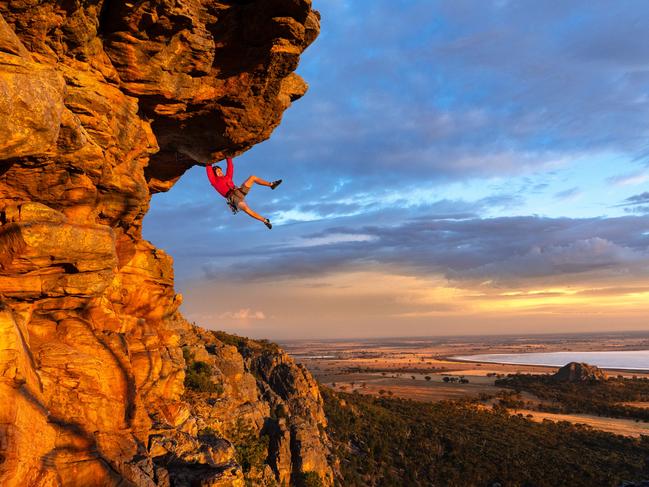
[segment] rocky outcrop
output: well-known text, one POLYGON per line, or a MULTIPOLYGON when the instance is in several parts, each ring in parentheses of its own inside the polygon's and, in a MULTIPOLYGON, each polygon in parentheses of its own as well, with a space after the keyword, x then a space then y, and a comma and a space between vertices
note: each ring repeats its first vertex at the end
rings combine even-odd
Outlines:
POLYGON ((560 382, 597 382, 606 380, 607 378, 606 374, 602 370, 595 366, 585 363, 571 362, 560 368, 552 377, 554 380, 560 382))
POLYGON ((255 378, 239 352, 210 336, 209 346, 218 353, 200 352, 205 334, 187 324, 177 312, 182 297, 174 292, 172 258, 141 238, 141 225, 152 193, 168 190, 189 167, 243 151, 267 138, 280 121, 283 111, 306 91, 306 85, 294 72, 301 53, 317 35, 319 19, 308 0, 155 0, 31 1, 13 0, 0 3, 0 190, 0 484, 4 486, 187 485, 241 485, 248 474, 276 480, 295 479, 312 468, 325 483, 330 481, 324 436, 314 434, 322 422, 307 374, 278 352, 274 360, 286 361, 284 383, 301 384, 292 391, 279 389, 277 375, 255 378), (235 438, 217 422, 245 424, 246 439, 264 437, 269 445, 254 444, 267 469, 240 465, 235 438), (188 391, 184 384, 188 365, 205 362, 216 392, 188 391), (286 422, 272 421, 275 410, 287 409, 286 422), (224 392, 216 398, 191 395, 216 394, 221 386, 224 392))
POLYGON ((332 462, 328 440, 325 430, 327 423, 324 413, 322 400, 317 383, 302 365, 297 364, 274 344, 254 341, 217 332, 213 333, 195 327, 182 335, 182 345, 191 368, 196 369, 196 363, 209 370, 207 383, 195 380, 190 382, 185 398, 191 405, 191 417, 195 417, 198 431, 208 432, 218 438, 226 438, 234 445, 247 476, 256 485, 273 485, 274 479, 281 485, 301 485, 301 477, 306 474, 317 474, 326 486, 333 482, 332 462))

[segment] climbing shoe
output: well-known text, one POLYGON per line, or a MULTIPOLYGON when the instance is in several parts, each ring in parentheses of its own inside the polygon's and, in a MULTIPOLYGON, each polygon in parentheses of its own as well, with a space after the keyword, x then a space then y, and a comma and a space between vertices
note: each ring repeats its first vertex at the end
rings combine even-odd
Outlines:
POLYGON ((264 223, 267 227, 268 229, 272 229, 272 225, 269 219, 265 219, 264 222, 264 223))
POLYGON ((270 187, 274 190, 274 189, 282 183, 282 179, 280 179, 272 182, 270 187))

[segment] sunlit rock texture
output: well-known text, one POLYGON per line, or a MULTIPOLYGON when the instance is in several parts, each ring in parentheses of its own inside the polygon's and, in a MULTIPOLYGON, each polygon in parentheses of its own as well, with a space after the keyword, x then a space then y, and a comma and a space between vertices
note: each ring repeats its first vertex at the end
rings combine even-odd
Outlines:
POLYGON ((0 405, 0 484, 4 486, 219 486, 299 484, 316 476, 327 486, 332 478, 320 396, 311 376, 276 348, 238 340, 234 345, 187 323, 177 312, 182 298, 174 292, 172 258, 141 238, 141 227, 152 193, 168 190, 189 167, 242 152, 269 137, 287 107, 306 92, 306 83, 294 73, 301 53, 319 34, 319 17, 307 0, 218 1, 212 0, 0 0, 0 405))

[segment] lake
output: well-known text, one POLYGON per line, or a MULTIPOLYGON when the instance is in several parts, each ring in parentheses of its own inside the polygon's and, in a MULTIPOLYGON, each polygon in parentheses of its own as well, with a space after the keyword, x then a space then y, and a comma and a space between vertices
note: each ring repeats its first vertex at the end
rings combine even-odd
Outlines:
POLYGON ((543 365, 560 367, 570 362, 584 362, 602 368, 632 370, 649 370, 649 349, 640 351, 604 351, 582 352, 545 352, 510 354, 486 354, 466 356, 457 356, 452 358, 460 360, 494 363, 525 365, 543 365))

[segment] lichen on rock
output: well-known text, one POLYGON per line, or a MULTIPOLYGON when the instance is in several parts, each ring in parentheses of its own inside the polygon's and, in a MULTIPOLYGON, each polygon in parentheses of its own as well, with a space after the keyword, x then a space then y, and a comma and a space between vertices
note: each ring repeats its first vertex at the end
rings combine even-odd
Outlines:
POLYGON ((172 258, 141 238, 141 227, 152 193, 168 190, 190 166, 239 153, 268 138, 288 106, 306 92, 306 84, 294 72, 302 52, 318 35, 319 17, 308 0, 163 0, 31 1, 13 0, 0 3, 0 322, 0 484, 4 486, 177 485, 243 485, 251 475, 266 482, 299 482, 300 475, 314 470, 326 485, 331 483, 321 401, 311 377, 280 352, 259 356, 254 364, 237 349, 188 324, 178 312, 182 297, 174 291, 172 258), (216 389, 209 392, 193 391, 184 385, 188 365, 183 349, 205 364, 216 389), (253 441, 250 449, 238 450, 235 431, 253 441), (246 470, 241 464, 242 451, 257 463, 246 470))

